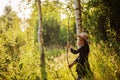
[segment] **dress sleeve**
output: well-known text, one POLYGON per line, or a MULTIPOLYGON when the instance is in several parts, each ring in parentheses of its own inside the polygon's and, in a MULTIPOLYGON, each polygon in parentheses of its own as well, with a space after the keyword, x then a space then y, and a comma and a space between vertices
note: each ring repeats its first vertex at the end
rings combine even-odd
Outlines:
POLYGON ((72 48, 69 50, 74 54, 75 54, 79 53, 79 49, 76 50, 72 48))
MULTIPOLYGON (((79 53, 80 54, 83 48, 84 47, 80 47, 80 48, 76 50, 72 48, 70 49, 73 54, 78 54, 79 53)), ((74 61, 74 63, 79 62, 80 56, 78 56, 74 61)))

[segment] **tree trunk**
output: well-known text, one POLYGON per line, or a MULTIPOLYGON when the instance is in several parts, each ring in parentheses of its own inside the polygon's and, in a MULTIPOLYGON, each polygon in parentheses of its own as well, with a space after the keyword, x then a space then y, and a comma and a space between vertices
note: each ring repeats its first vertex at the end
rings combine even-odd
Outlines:
MULTIPOLYGON (((81 6, 81 1, 79 0, 74 0, 75 6, 75 11, 76 23, 76 33, 77 35, 81 33, 82 31, 82 19, 81 6)), ((78 39, 77 37, 77 41, 78 43, 78 39)))
POLYGON ((43 35, 43 30, 42 21, 42 17, 41 4, 41 0, 38 0, 38 20, 39 18, 38 22, 39 26, 38 27, 38 41, 40 53, 40 58, 41 66, 40 64, 41 72, 42 80, 47 80, 45 68, 45 59, 44 48, 43 35))

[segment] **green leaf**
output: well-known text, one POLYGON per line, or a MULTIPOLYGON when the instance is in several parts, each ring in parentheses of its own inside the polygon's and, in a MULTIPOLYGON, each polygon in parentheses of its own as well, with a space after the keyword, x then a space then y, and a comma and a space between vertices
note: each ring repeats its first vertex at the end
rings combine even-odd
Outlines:
POLYGON ((20 71, 23 67, 23 63, 22 62, 19 66, 20 71))

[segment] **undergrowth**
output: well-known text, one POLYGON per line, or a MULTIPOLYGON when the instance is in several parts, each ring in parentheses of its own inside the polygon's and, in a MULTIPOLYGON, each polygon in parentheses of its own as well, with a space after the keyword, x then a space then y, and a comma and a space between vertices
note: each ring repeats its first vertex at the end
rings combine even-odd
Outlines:
MULTIPOLYGON (((93 73, 94 74, 90 77, 93 77, 93 80, 120 80, 120 59, 117 55, 117 54, 112 46, 110 47, 103 42, 101 40, 101 42, 97 44, 95 43, 91 43, 90 46, 90 50, 89 59, 90 67, 93 73)), ((35 49, 29 51, 29 52, 22 54, 21 55, 20 60, 16 62, 10 62, 7 68, 8 71, 6 72, 0 72, 0 80, 36 80, 41 80, 40 63, 40 54, 38 50, 39 49, 35 47, 35 49)), ((64 48, 56 47, 52 48, 48 47, 50 48, 45 48, 45 55, 46 67, 45 65, 46 70, 47 76, 46 76, 48 80, 74 80, 74 79, 71 74, 68 67, 67 58, 66 48, 64 48)), ((69 63, 71 63, 75 60, 78 55, 73 54, 69 51, 68 55, 69 61, 69 63)), ((76 65, 74 65, 71 69, 76 78, 77 78, 77 75, 75 71, 76 65)), ((85 80, 91 80, 86 77, 85 80)), ((4 67, 3 65, 2 67, 4 67)))
MULTIPOLYGON (((93 80, 119 80, 120 78, 120 62, 119 58, 112 47, 108 48, 108 46, 104 43, 101 40, 101 42, 97 44, 95 43, 90 44, 90 48, 89 61, 91 69, 93 73, 94 74, 90 77, 94 77, 93 80)), ((61 51, 60 55, 55 56, 57 57, 53 57, 50 59, 46 59, 47 65, 46 70, 47 68, 48 79, 51 80, 74 80, 68 68, 67 59, 66 53, 65 51, 61 51)), ((69 52, 69 62, 72 62, 77 56, 78 55, 74 55, 69 52)), ((77 79, 77 75, 75 71, 75 65, 72 69, 73 72, 77 79)), ((83 79, 88 80, 89 80, 91 79, 85 78, 83 79)), ((51 51, 50 53, 52 53, 51 51)))

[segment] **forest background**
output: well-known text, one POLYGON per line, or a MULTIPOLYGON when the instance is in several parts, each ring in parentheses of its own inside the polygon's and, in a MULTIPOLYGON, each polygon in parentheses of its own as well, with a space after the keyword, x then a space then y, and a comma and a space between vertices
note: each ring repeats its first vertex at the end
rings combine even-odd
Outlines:
MULTIPOLYGON (((42 13, 43 35, 44 47, 44 51, 45 55, 43 56, 45 59, 45 64, 44 68, 41 68, 41 55, 39 50, 38 39, 38 8, 37 1, 31 0, 26 1, 22 0, 21 0, 18 5, 20 11, 22 3, 27 3, 25 4, 23 9, 31 8, 31 14, 29 18, 19 18, 18 16, 18 12, 15 12, 12 8, 10 2, 9 4, 5 6, 3 15, 0 16, 0 79, 3 80, 48 80, 46 79, 53 80, 74 80, 74 79, 71 74, 68 67, 67 60, 66 46, 69 39, 69 32, 70 34, 70 44, 72 44, 75 48, 76 46, 76 29, 75 16, 74 1, 72 0, 58 1, 60 0, 46 0, 42 1, 41 5, 42 13), (68 31, 68 27, 69 25, 70 29, 68 31)), ((88 33, 90 37, 90 51, 89 60, 90 66, 94 76, 94 80, 119 80, 120 78, 120 21, 120 10, 119 5, 120 7, 120 1, 118 0, 81 0, 82 9, 82 23, 84 30, 84 31, 88 33)), ((78 55, 74 55, 69 52, 68 54, 69 62, 72 62, 77 56, 78 55)), ((75 76, 77 77, 77 75, 75 71, 75 66, 73 66, 72 70, 75 76)))

